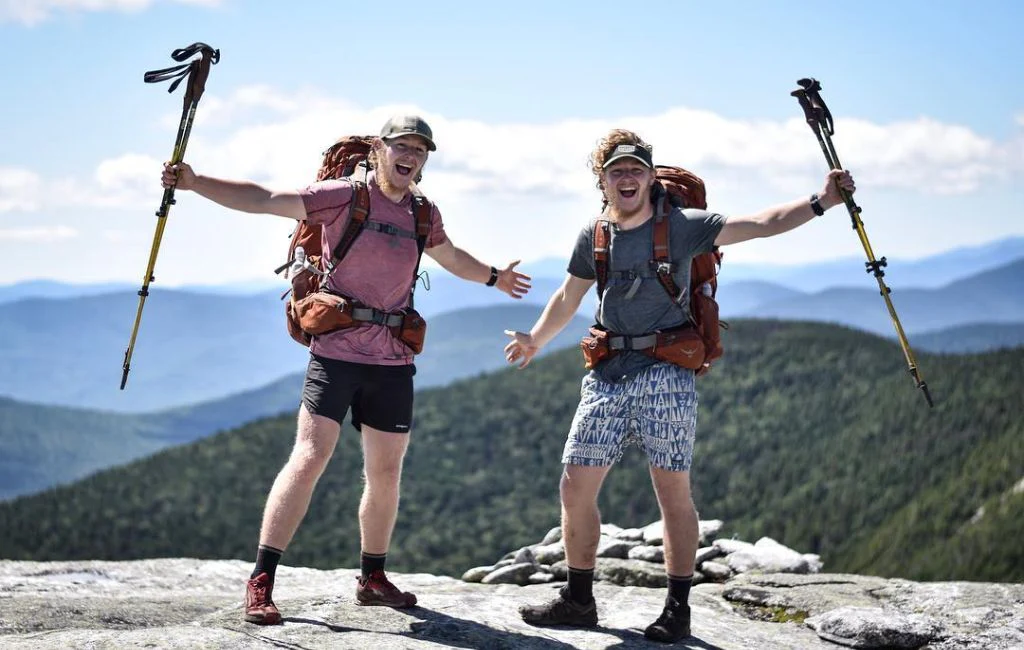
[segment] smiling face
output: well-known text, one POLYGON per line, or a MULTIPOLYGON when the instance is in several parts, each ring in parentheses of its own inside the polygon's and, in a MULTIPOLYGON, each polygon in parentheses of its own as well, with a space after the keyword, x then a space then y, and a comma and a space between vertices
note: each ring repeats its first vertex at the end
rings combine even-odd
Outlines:
POLYGON ((649 205, 651 189, 655 179, 655 172, 637 159, 630 157, 623 157, 605 168, 601 175, 601 183, 612 215, 619 220, 627 219, 642 212, 649 205))
POLYGON ((406 191, 418 176, 429 156, 428 143, 424 138, 416 135, 403 135, 385 140, 377 139, 374 144, 376 180, 385 191, 392 189, 398 191, 406 191))

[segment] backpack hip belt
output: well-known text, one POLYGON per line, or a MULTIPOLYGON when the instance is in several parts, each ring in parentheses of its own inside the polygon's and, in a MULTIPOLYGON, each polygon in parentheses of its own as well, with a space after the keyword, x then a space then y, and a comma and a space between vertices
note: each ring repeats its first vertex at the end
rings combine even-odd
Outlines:
POLYGON ((640 352, 659 361, 670 363, 692 370, 702 370, 706 360, 705 344, 697 331, 692 325, 687 324, 675 329, 637 336, 617 334, 596 326, 590 328, 588 336, 583 337, 580 345, 585 361, 585 368, 592 369, 601 362, 611 358, 624 351, 635 351, 640 352))
POLYGON ((317 291, 294 303, 293 309, 294 317, 303 332, 311 336, 321 335, 340 330, 371 324, 386 326, 391 333, 415 354, 419 354, 422 350, 426 331, 426 322, 418 312, 412 308, 394 312, 388 312, 370 307, 341 295, 322 291, 317 291))

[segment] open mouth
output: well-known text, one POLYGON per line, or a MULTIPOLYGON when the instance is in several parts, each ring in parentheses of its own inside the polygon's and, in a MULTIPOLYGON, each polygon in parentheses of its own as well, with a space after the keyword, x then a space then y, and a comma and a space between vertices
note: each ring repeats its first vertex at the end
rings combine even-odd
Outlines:
POLYGON ((409 166, 399 164, 395 164, 395 168, 399 175, 404 176, 402 177, 408 176, 413 172, 413 168, 409 166))
POLYGON ((631 188, 627 189, 620 189, 619 194, 624 198, 630 198, 634 197, 637 193, 637 188, 631 188))

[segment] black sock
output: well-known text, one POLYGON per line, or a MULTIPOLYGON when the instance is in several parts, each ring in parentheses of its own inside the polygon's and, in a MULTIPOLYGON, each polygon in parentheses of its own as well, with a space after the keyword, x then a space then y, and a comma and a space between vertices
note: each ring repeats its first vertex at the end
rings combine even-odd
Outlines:
POLYGON ((594 577, 594 569, 590 569, 586 570, 569 567, 568 572, 568 590, 570 598, 575 602, 581 604, 589 604, 593 599, 593 594, 592 590, 594 577))
POLYGON ((276 569, 283 554, 281 550, 264 545, 259 545, 257 555, 255 567, 251 575, 251 579, 256 577, 261 573, 267 573, 271 583, 275 580, 276 569))
POLYGON ((688 604, 688 598, 693 579, 693 574, 682 577, 678 576, 668 575, 669 596, 677 601, 680 605, 684 605, 688 604))
POLYGON ((371 573, 376 570, 384 570, 387 554, 370 554, 363 552, 361 554, 361 571, 363 580, 368 578, 371 573))

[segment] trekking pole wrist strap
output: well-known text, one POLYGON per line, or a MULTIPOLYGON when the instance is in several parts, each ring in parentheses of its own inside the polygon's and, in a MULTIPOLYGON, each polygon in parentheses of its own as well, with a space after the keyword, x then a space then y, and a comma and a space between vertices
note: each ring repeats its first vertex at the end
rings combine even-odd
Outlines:
POLYGON ((496 267, 490 266, 490 276, 488 280, 485 284, 489 287, 495 285, 498 279, 499 273, 496 267))

